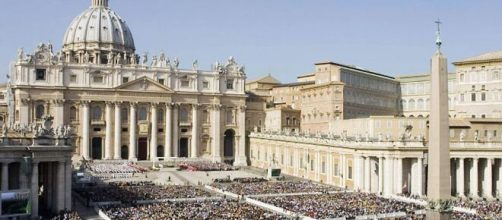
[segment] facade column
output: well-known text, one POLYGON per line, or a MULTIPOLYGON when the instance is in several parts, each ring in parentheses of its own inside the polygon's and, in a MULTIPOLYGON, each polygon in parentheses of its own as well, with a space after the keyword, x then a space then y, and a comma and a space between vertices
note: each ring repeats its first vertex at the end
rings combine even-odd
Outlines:
POLYGON ((172 148, 174 157, 179 157, 179 115, 179 104, 175 103, 173 107, 173 131, 172 129, 173 135, 173 142, 172 148))
POLYGON ((198 112, 198 108, 199 108, 198 104, 193 104, 192 107, 192 132, 191 151, 191 158, 196 158, 198 157, 199 149, 198 147, 199 143, 199 127, 198 112))
POLYGON ((122 146, 121 139, 121 135, 122 129, 121 122, 122 124, 121 108, 121 104, 120 102, 116 102, 115 105, 115 117, 114 124, 115 122, 114 133, 114 159, 117 160, 124 159, 126 158, 121 158, 121 144, 122 146))
POLYGON ((363 179, 364 175, 364 165, 363 158, 358 154, 355 155, 354 176, 354 189, 357 190, 362 190, 364 187, 364 183, 363 179))
POLYGON ((32 207, 31 218, 34 219, 38 219, 38 210, 39 204, 38 197, 39 191, 38 178, 38 162, 33 162, 32 166, 31 183, 31 209, 32 207))
POLYGON ((502 159, 499 159, 498 174, 499 179, 498 182, 497 197, 502 198, 502 159))
POLYGON ((158 130, 157 104, 155 103, 151 103, 151 133, 150 152, 150 159, 151 161, 155 161, 157 156, 157 150, 158 142, 157 138, 158 130))
POLYGON ((65 162, 63 161, 61 161, 57 163, 57 181, 63 181, 58 183, 60 184, 56 184, 56 207, 57 211, 61 211, 65 209, 65 184, 63 184, 65 180, 64 175, 65 177, 65 171, 64 173, 65 167, 65 162))
POLYGON ((88 101, 84 101, 80 104, 82 104, 82 119, 81 123, 82 125, 82 129, 81 133, 82 135, 81 148, 82 156, 86 159, 90 159, 89 148, 89 143, 90 137, 89 133, 90 125, 90 107, 89 109, 90 102, 88 101))
POLYGON ((464 183, 465 179, 464 178, 464 158, 457 158, 457 164, 456 175, 456 179, 457 187, 456 185, 457 196, 459 197, 463 197, 465 196, 464 183))
MULTIPOLYGON (((9 189, 9 172, 8 168, 9 164, 8 162, 3 162, 2 165, 2 174, 1 179, 2 177, 1 184, 1 190, 4 191, 8 191, 9 189)), ((20 175, 22 175, 21 173, 20 175)))
POLYGON ((384 179, 383 172, 384 167, 383 162, 383 157, 379 157, 379 161, 378 176, 379 183, 378 188, 378 192, 379 194, 383 194, 383 185, 384 179))
POLYGON ((347 177, 346 174, 346 156, 344 154, 340 154, 340 185, 341 187, 345 187, 345 181, 347 177))
POLYGON ((365 187, 364 187, 366 192, 370 192, 371 188, 370 189, 370 185, 371 187, 370 182, 371 184, 370 180, 371 176, 370 169, 370 158, 368 155, 365 159, 364 174, 365 175, 364 178, 365 187))
POLYGON ((487 158, 486 161, 486 165, 484 171, 484 177, 483 196, 486 198, 493 198, 492 189, 492 170, 493 158, 487 158))
POLYGON ((65 164, 65 196, 64 194, 65 202, 65 207, 67 210, 71 210, 72 208, 72 167, 71 160, 67 160, 65 164))
POLYGON ((129 148, 129 160, 133 161, 137 161, 136 150, 137 141, 136 132, 136 125, 137 127, 136 118, 136 103, 131 103, 130 106, 130 112, 129 123, 130 123, 129 127, 130 131, 129 148))
POLYGON ((212 134, 213 142, 213 151, 212 149, 213 162, 222 162, 221 151, 221 105, 217 104, 215 104, 212 109, 213 113, 212 134))
POLYGON ((479 159, 477 158, 473 158, 472 160, 472 164, 470 174, 470 193, 471 197, 477 198, 478 196, 478 163, 479 159))
POLYGON ((54 127, 63 126, 64 124, 64 106, 65 100, 53 100, 54 108, 55 112, 54 113, 54 127))
POLYGON ((106 102, 105 113, 105 120, 106 126, 105 131, 106 129, 105 138, 105 149, 104 147, 105 153, 105 160, 109 160, 113 158, 112 153, 113 145, 112 140, 113 142, 113 127, 112 108, 112 103, 110 102, 106 102))
MULTIPOLYGON (((326 164, 326 168, 327 176, 326 174, 327 180, 327 184, 331 184, 334 182, 332 181, 333 175, 333 156, 332 152, 329 152, 327 159, 328 160, 326 164)), ((354 182, 355 184, 355 181, 354 182)))
POLYGON ((166 120, 165 127, 165 153, 166 151, 165 155, 166 157, 170 157, 174 156, 172 154, 172 107, 171 103, 167 103, 166 105, 165 120, 166 120))
POLYGON ((246 110, 246 106, 241 106, 239 107, 238 116, 238 124, 237 122, 238 128, 239 136, 237 144, 238 145, 234 147, 238 150, 237 151, 235 159, 234 166, 247 166, 247 159, 245 153, 246 148, 245 147, 246 137, 245 114, 246 110))

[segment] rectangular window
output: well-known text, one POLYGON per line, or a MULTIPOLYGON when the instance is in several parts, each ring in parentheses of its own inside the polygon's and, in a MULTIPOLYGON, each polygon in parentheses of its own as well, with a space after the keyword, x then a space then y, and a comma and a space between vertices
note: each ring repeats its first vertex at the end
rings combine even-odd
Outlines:
POLYGON ((128 132, 128 128, 122 128, 122 132, 128 132))
POLYGON ((471 101, 475 102, 476 100, 476 95, 477 94, 473 93, 471 95, 471 101))
POLYGON ((481 93, 481 101, 486 101, 486 93, 481 93))
POLYGON ((164 79, 158 79, 159 84, 165 85, 163 84, 165 83, 164 79))
POLYGON ((339 176, 339 168, 338 163, 335 163, 334 166, 334 176, 339 176))
POLYGON ((352 179, 352 166, 349 166, 348 169, 348 179, 352 179))
POLYGON ((36 80, 39 81, 45 81, 46 79, 46 70, 44 69, 36 69, 36 80))
POLYGON ((229 89, 234 89, 234 82, 233 84, 234 81, 229 79, 229 80, 226 81, 226 88, 229 89))
POLYGON ((293 159, 293 155, 290 156, 290 162, 289 160, 290 163, 291 168, 293 165, 294 160, 293 159))
POLYGON ((94 76, 93 79, 93 83, 103 83, 104 79, 103 76, 94 76))
POLYGON ((326 172, 326 165, 325 161, 322 161, 321 172, 321 173, 325 174, 326 172))
POLYGON ((209 82, 205 81, 201 84, 203 85, 203 89, 208 89, 209 87, 209 82))
POLYGON ((493 137, 497 137, 497 130, 494 130, 493 133, 493 137))
POLYGON ((314 171, 315 166, 314 165, 314 160, 311 160, 310 163, 310 170, 313 171, 314 171))
POLYGON ((126 83, 129 82, 129 77, 123 77, 122 79, 122 83, 126 83))
POLYGON ((485 130, 484 132, 484 136, 487 137, 488 135, 488 130, 485 130))
POLYGON ((72 83, 76 83, 77 81, 77 75, 71 75, 70 78, 70 82, 72 83))
POLYGON ((181 87, 189 87, 189 81, 187 80, 182 80, 181 83, 181 87))

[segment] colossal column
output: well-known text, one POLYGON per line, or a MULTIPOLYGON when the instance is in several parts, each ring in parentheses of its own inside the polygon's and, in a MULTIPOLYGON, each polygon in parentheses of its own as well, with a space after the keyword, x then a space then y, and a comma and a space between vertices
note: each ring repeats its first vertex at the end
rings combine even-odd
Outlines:
POLYGON ((238 142, 236 147, 237 151, 237 154, 235 159, 234 166, 247 166, 247 159, 245 153, 246 132, 245 129, 246 129, 245 124, 245 118, 246 106, 241 106, 239 107, 238 116, 238 124, 239 130, 238 128, 239 133, 238 138, 238 142))
POLYGON ((166 106, 166 113, 165 117, 166 121, 165 126, 165 149, 166 151, 165 156, 168 157, 172 157, 172 132, 172 105, 171 103, 167 103, 166 106))
POLYGON ((113 138, 113 130, 112 107, 112 103, 110 102, 106 102, 105 113, 105 120, 106 126, 105 131, 106 129, 105 138, 105 160, 109 160, 112 159, 112 155, 113 143, 112 144, 113 138))
POLYGON ((179 157, 179 115, 179 104, 175 103, 173 107, 173 127, 172 131, 173 133, 172 148, 174 156, 175 157, 179 157))
MULTIPOLYGON (((57 164, 57 172, 56 177, 57 175, 57 180, 60 181, 59 184, 56 184, 56 205, 57 211, 61 211, 65 209, 65 184, 63 184, 65 181, 65 171, 64 173, 65 167, 65 162, 60 160, 57 164)), ((72 192, 67 192, 70 193, 72 192)))
POLYGON ((420 196, 424 195, 423 194, 423 181, 424 183, 423 177, 424 173, 423 172, 423 158, 419 157, 420 158, 417 158, 418 165, 417 174, 418 175, 417 182, 417 194, 420 196))
POLYGON ((82 114, 82 122, 81 120, 82 128, 82 132, 81 130, 82 137, 81 146, 82 156, 86 159, 90 159, 89 150, 89 142, 90 138, 89 134, 90 124, 90 111, 89 106, 90 102, 88 101, 83 101, 81 102, 82 114))
POLYGON ((9 172, 8 168, 9 164, 8 162, 3 162, 1 166, 2 166, 1 186, 1 190, 4 191, 8 191, 9 189, 9 172))
POLYGON ((378 181, 379 179, 378 187, 378 191, 380 194, 383 193, 383 184, 384 180, 383 171, 384 166, 383 163, 383 158, 381 155, 379 158, 378 175, 378 181))
MULTIPOLYGON (((436 44, 438 49, 432 58, 431 65, 431 98, 430 105, 431 107, 429 125, 428 168, 428 198, 430 202, 443 202, 450 199, 451 190, 450 175, 449 126, 448 85, 447 59, 443 55, 440 50, 441 43, 439 26, 441 22, 437 21, 438 27, 436 44)), ((450 216, 436 206, 436 208, 429 210, 427 216, 428 219, 446 219, 450 216)))
POLYGON ((472 164, 470 172, 470 179, 469 177, 470 183, 470 190, 471 197, 477 198, 479 196, 478 191, 478 163, 479 159, 477 158, 473 158, 472 160, 472 164))
POLYGON ((198 149, 199 137, 198 130, 199 132, 198 113, 198 104, 193 104, 192 107, 192 132, 191 151, 191 158, 197 158, 198 156, 198 149))
POLYGON ((121 139, 121 135, 122 129, 121 125, 122 121, 121 117, 121 104, 120 102, 116 102, 115 105, 115 117, 114 124, 115 122, 114 133, 114 159, 117 160, 124 159, 126 158, 121 158, 121 144, 122 146, 121 139))
POLYGON ((39 179, 38 174, 38 162, 36 162, 34 161, 32 165, 31 184, 31 210, 32 208, 31 217, 33 219, 37 219, 38 215, 38 203, 39 205, 38 196, 39 192, 38 194, 39 189, 38 180, 39 179))
POLYGON ((130 118, 129 116, 130 124, 129 128, 130 130, 129 149, 129 160, 134 161, 138 160, 137 159, 136 154, 136 146, 137 142, 136 133, 136 103, 130 103, 130 118))
POLYGON ((54 124, 55 127, 62 126, 64 125, 64 104, 65 100, 53 100, 53 103, 55 107, 54 124))
POLYGON ((483 196, 486 198, 491 198, 493 197, 492 192, 492 170, 493 158, 487 158, 486 161, 486 165, 484 171, 484 179, 483 192, 483 196))
POLYGON ((365 159, 364 174, 365 174, 364 179, 364 188, 366 192, 370 192, 371 188, 371 184, 370 180, 371 176, 370 169, 370 158, 368 155, 365 159))
POLYGON ((157 156, 157 144, 158 146, 157 138, 158 128, 157 109, 157 105, 156 103, 152 103, 151 106, 151 134, 150 153, 150 159, 151 161, 155 161, 155 159, 157 156))
POLYGON ((213 113, 212 133, 213 141, 213 151, 212 149, 213 157, 213 162, 220 162, 222 161, 221 152, 221 114, 220 110, 222 105, 216 104, 212 107, 213 113))

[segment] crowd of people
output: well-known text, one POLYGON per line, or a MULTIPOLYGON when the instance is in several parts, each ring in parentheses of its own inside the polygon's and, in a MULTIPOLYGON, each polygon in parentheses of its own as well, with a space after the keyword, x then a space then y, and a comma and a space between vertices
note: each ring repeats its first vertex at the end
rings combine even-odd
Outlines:
POLYGON ((189 198, 208 197, 212 195, 201 188, 194 186, 188 186, 172 185, 162 186, 156 185, 151 182, 137 182, 133 183, 129 182, 118 182, 102 186, 91 187, 76 189, 75 190, 79 195, 90 202, 114 202, 119 201, 123 203, 131 203, 136 201, 185 198, 189 198))
POLYGON ((206 161, 182 161, 184 162, 180 162, 176 165, 181 169, 183 170, 194 171, 225 171, 236 170, 239 168, 223 163, 214 162, 206 161))
POLYGON ((61 211, 61 212, 54 216, 44 218, 44 219, 55 220, 81 220, 81 219, 77 212, 73 211, 61 211))
POLYGON ((91 161, 87 161, 84 166, 88 170, 95 174, 129 174, 142 173, 146 171, 146 169, 142 168, 142 167, 130 162, 106 162, 108 163, 101 162, 99 163, 95 163, 91 161))
POLYGON ((143 220, 150 219, 154 220, 167 219, 286 219, 284 217, 254 206, 234 200, 205 200, 207 201, 189 202, 170 202, 128 206, 121 205, 117 206, 101 207, 102 209, 109 218, 113 220, 117 219, 124 220, 143 220))
POLYGON ((318 195, 277 196, 263 197, 256 198, 261 201, 275 206, 313 218, 320 219, 345 217, 348 218, 354 218, 359 216, 385 214, 403 212, 410 216, 415 215, 417 210, 421 210, 426 208, 412 203, 407 203, 380 197, 374 194, 362 193, 340 192, 328 193, 318 195))
POLYGON ((231 183, 223 182, 215 182, 211 184, 211 186, 220 189, 224 191, 228 191, 240 195, 250 195, 269 194, 292 193, 301 193, 322 192, 340 191, 340 188, 334 186, 321 184, 308 181, 260 181, 254 182, 250 182, 243 184, 239 182, 229 182, 231 183))
POLYGON ((267 182, 268 180, 264 178, 260 177, 242 177, 234 178, 233 180, 229 177, 225 178, 221 178, 213 179, 213 182, 216 183, 233 183, 231 182, 240 183, 252 183, 263 182, 267 182))
POLYGON ((458 200, 454 200, 453 202, 453 206, 465 208, 475 210, 477 214, 478 215, 483 218, 490 219, 502 219, 502 201, 496 201, 476 200, 464 199, 460 199, 458 200))

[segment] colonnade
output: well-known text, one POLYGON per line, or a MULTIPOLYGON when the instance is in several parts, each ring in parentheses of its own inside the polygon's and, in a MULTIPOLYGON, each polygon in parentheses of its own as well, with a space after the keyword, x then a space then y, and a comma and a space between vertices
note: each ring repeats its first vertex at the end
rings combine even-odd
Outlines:
POLYGON ((477 198, 481 197, 486 198, 502 197, 502 158, 484 157, 458 157, 451 160, 452 164, 452 193, 457 196, 462 197, 468 197, 477 198))

